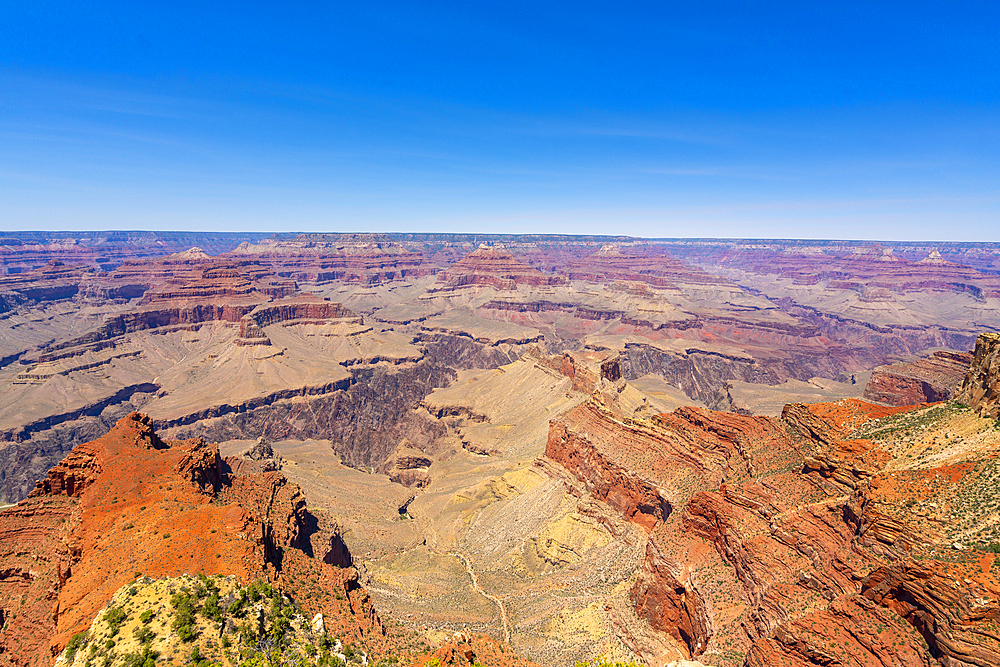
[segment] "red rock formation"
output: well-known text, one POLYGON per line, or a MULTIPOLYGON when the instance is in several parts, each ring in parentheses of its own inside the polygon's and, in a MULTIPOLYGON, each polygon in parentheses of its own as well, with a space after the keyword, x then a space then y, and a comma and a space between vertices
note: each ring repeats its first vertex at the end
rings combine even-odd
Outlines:
POLYGON ((973 355, 969 353, 939 351, 912 363, 900 363, 876 369, 866 386, 863 396, 866 400, 898 406, 904 406, 948 400, 954 396, 968 371, 973 355))
POLYGON ((92 268, 82 265, 68 266, 57 260, 50 260, 45 266, 29 272, 6 276, 0 276, 0 312, 4 312, 24 303, 68 299, 74 297, 79 291, 81 282, 87 274, 92 272, 92 268))
POLYGON ((578 261, 569 262, 563 271, 571 280, 583 280, 595 282, 616 281, 642 282, 656 287, 677 289, 677 283, 732 286, 731 281, 688 266, 679 260, 664 254, 655 247, 639 247, 614 244, 605 244, 596 252, 578 261))
POLYGON ((882 406, 855 399, 844 399, 836 402, 808 404, 787 404, 783 409, 781 419, 795 428, 803 434, 823 444, 829 444, 843 439, 869 419, 876 419, 912 409, 912 406, 896 406, 892 407, 882 406))
POLYGON ((446 641, 432 653, 418 658, 412 662, 413 667, 445 666, 450 667, 469 667, 473 665, 488 665, 492 667, 537 667, 536 663, 530 661, 506 649, 504 645, 487 635, 470 635, 458 633, 446 641))
MULTIPOLYGON (((161 282, 144 294, 143 304, 155 304, 161 302, 204 300, 208 298, 220 298, 228 301, 253 299, 260 300, 264 297, 282 298, 293 294, 297 290, 294 282, 277 278, 270 269, 253 260, 185 259, 179 261, 192 270, 188 273, 161 282)), ((141 269, 149 271, 160 281, 166 272, 158 269, 154 263, 146 262, 141 269)), ((116 271, 116 275, 125 273, 135 267, 130 263, 126 263, 116 271)), ((177 264, 166 258, 162 264, 177 264)))
POLYGON ((277 472, 223 478, 217 448, 198 440, 164 443, 157 438, 147 417, 134 413, 121 420, 105 437, 79 446, 45 478, 25 501, 0 514, 0 609, 13 618, 0 632, 0 647, 7 661, 15 665, 48 664, 72 634, 86 627, 113 592, 142 573, 157 577, 196 572, 234 574, 244 583, 258 577, 279 575, 292 563, 319 570, 330 583, 328 597, 337 589, 351 593, 348 609, 320 599, 315 604, 340 610, 359 633, 381 632, 366 597, 349 574, 302 553, 311 549, 304 497, 277 472))
POLYGON ((987 333, 981 335, 977 341, 973 361, 957 395, 958 400, 975 409, 980 413, 1000 418, 1000 334, 987 333))
POLYGON ((514 289, 517 284, 534 286, 557 285, 565 283, 565 277, 546 275, 526 264, 520 262, 508 251, 501 247, 479 246, 481 247, 448 268, 444 275, 448 288, 454 288, 472 285, 487 285, 502 290, 514 289))
POLYGON ((862 596, 893 611, 912 625, 923 637, 944 665, 973 665, 977 667, 986 667, 1000 664, 1000 630, 996 627, 1000 619, 1000 607, 997 589, 966 577, 960 579, 949 575, 939 563, 919 563, 906 561, 877 569, 867 577, 862 588, 862 596))
POLYGON ((560 464, 580 479, 594 497, 607 503, 622 513, 624 517, 649 531, 659 522, 669 516, 671 509, 669 502, 662 497, 654 484, 606 458, 584 435, 568 430, 564 422, 554 421, 550 426, 545 455, 560 464))
POLYGON ((647 543, 644 566, 630 592, 630 598, 639 616, 646 619, 653 628, 668 633, 688 648, 688 658, 702 654, 711 636, 710 621, 705 602, 696 588, 689 582, 682 583, 679 579, 681 572, 680 564, 672 561, 666 557, 654 538, 650 538, 647 543))
MULTIPOLYGON (((914 409, 881 406, 854 399, 822 404, 787 406, 781 421, 686 408, 642 422, 623 419, 599 392, 588 402, 551 422, 546 455, 581 480, 589 493, 643 526, 652 525, 644 565, 630 595, 638 614, 670 635, 695 658, 707 650, 708 660, 737 665, 719 647, 745 647, 744 665, 935 665, 993 665, 1000 657, 999 607, 1000 583, 990 566, 993 557, 976 555, 940 560, 941 524, 924 520, 926 508, 934 508, 935 520, 970 511, 963 495, 982 487, 994 464, 986 461, 960 463, 929 470, 886 470, 891 454, 869 440, 846 438, 869 420, 914 409), (654 521, 636 511, 649 489, 655 489, 681 510, 654 521), (717 574, 719 561, 732 568, 732 585, 717 574), (626 484, 628 479, 642 479, 643 485, 626 484)), ((569 356, 561 364, 574 374, 581 371, 569 356)), ((953 555, 968 547, 946 546, 953 555)))
POLYGON ((818 665, 868 665, 884 667, 929 667, 938 664, 929 654, 909 625, 892 612, 882 608, 861 596, 851 596, 834 600, 828 608, 811 613, 777 628, 773 636, 759 640, 751 646, 744 663, 746 667, 812 667, 818 665))
POLYGON ((401 279, 418 277, 431 272, 421 253, 408 251, 400 245, 383 238, 353 238, 345 234, 333 240, 325 236, 313 238, 309 235, 302 235, 294 241, 269 241, 256 245, 243 243, 229 254, 233 257, 252 257, 264 265, 272 267, 283 276, 298 281, 321 282, 336 280, 352 283, 375 284, 401 279))
POLYGON ((260 305, 241 319, 239 336, 243 338, 253 338, 251 334, 273 324, 323 324, 335 320, 339 320, 360 323, 362 319, 341 304, 320 299, 307 295, 301 295, 296 297, 260 305))
POLYGON ((323 322, 333 319, 358 319, 355 315, 341 305, 305 295, 282 300, 295 289, 292 283, 272 280, 269 270, 250 260, 221 262, 214 259, 190 258, 168 259, 157 262, 127 263, 103 282, 113 284, 118 280, 130 281, 143 280, 150 284, 162 281, 147 291, 139 308, 109 316, 101 327, 80 337, 52 344, 39 352, 24 358, 21 363, 40 363, 78 354, 86 349, 98 350, 110 345, 112 339, 132 332, 169 327, 193 326, 212 321, 240 322, 239 342, 270 344, 261 328, 277 322, 323 322), (137 277, 139 271, 150 273, 137 277))
POLYGON ((851 488, 856 488, 860 483, 869 479, 879 472, 891 458, 888 453, 880 449, 869 440, 837 441, 805 458, 803 465, 803 473, 817 472, 821 475, 851 488))

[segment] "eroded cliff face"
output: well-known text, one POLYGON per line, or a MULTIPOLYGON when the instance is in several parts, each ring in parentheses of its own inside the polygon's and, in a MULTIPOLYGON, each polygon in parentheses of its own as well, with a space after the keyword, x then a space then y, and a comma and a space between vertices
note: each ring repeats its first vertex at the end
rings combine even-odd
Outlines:
POLYGON ((224 475, 217 447, 198 439, 165 443, 158 438, 148 417, 134 412, 121 420, 106 436, 78 446, 41 481, 25 501, 0 513, 0 606, 5 622, 0 634, 0 649, 8 665, 48 665, 73 634, 85 628, 114 592, 139 575, 175 576, 188 572, 235 575, 244 583, 259 577, 287 577, 290 570, 326 579, 329 593, 313 602, 315 607, 337 613, 355 635, 383 633, 364 591, 357 586, 355 573, 326 564, 343 559, 342 542, 331 536, 316 541, 327 548, 314 555, 316 522, 307 511, 302 493, 278 472, 247 475, 224 475))
POLYGON ((669 634, 686 647, 688 658, 702 654, 707 646, 712 634, 711 619, 704 599, 693 582, 689 580, 683 581, 682 565, 666 557, 654 538, 647 541, 646 555, 643 568, 630 592, 630 599, 639 617, 644 619, 655 629, 669 634))
POLYGON ((517 260, 509 251, 502 247, 482 246, 461 260, 450 266, 444 274, 448 289, 474 285, 489 286, 502 290, 512 290, 518 285, 559 285, 565 283, 565 277, 546 275, 534 268, 517 260))
MULTIPOLYGON (((992 545, 1000 539, 992 509, 998 502, 987 490, 1000 479, 1000 467, 995 452, 1000 435, 993 421, 980 418, 955 404, 885 407, 854 399, 825 404, 787 406, 782 419, 754 418, 687 407, 646 419, 628 419, 619 411, 606 382, 590 401, 552 421, 546 455, 583 482, 588 493, 650 530, 644 565, 629 595, 637 615, 674 640, 677 651, 712 665, 993 665, 1000 661, 1000 583, 992 545), (668 501, 672 512, 653 518, 635 510, 648 504, 649 488, 668 501), (626 479, 643 479, 643 485, 621 483, 626 479)), ((636 651, 657 665, 656 650, 638 645, 636 651)))
POLYGON ((995 418, 1000 418, 1000 334, 988 333, 979 336, 970 368, 958 392, 958 400, 971 407, 981 414, 989 415, 995 418))
POLYGON ((955 396, 968 371, 973 355, 968 353, 938 351, 911 363, 900 363, 876 369, 865 388, 864 398, 870 401, 900 406, 948 400, 955 396))

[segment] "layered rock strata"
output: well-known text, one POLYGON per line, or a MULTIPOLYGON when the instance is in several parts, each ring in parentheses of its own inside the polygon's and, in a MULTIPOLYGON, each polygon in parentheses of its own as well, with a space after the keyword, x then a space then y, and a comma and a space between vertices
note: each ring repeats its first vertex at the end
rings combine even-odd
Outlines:
POLYGON ((341 235, 335 238, 300 235, 295 239, 286 241, 272 239, 258 244, 242 243, 229 254, 233 257, 252 258, 272 268, 281 276, 300 282, 318 282, 341 281, 354 284, 373 285, 425 275, 430 272, 421 253, 410 251, 384 237, 360 237, 356 235, 341 235))
POLYGON ((460 261, 450 266, 443 275, 449 288, 455 288, 475 285, 490 286, 500 290, 512 290, 518 285, 543 286, 564 284, 566 279, 561 276, 547 275, 532 267, 519 261, 506 248, 483 245, 460 261))
MULTIPOLYGON (((1000 615, 1000 585, 991 550, 979 550, 995 531, 990 518, 937 523, 939 517, 959 517, 1000 474, 995 454, 966 454, 969 459, 916 470, 900 468, 893 452, 934 423, 947 430, 968 419, 951 406, 883 407, 855 399, 825 404, 787 406, 782 419, 754 418, 689 408, 645 419, 630 419, 620 411, 607 381, 597 383, 593 399, 552 422, 546 455, 584 483, 587 493, 650 531, 644 567, 629 595, 638 615, 675 640, 678 651, 712 665, 993 665, 1000 659, 1000 637, 994 626, 1000 615), (649 513, 651 490, 669 503, 670 513, 649 513), (931 508, 932 522, 917 502, 931 508)), ((988 422, 973 426, 989 437, 992 427, 988 422)))
POLYGON ((945 351, 937 351, 926 357, 911 363, 900 363, 876 369, 867 384, 863 395, 865 400, 899 406, 948 400, 954 397, 968 371, 973 355, 968 353, 945 351))
POLYGON ((988 333, 980 335, 977 341, 973 358, 968 373, 962 383, 957 396, 958 400, 973 408, 980 413, 1000 418, 1000 334, 988 333))

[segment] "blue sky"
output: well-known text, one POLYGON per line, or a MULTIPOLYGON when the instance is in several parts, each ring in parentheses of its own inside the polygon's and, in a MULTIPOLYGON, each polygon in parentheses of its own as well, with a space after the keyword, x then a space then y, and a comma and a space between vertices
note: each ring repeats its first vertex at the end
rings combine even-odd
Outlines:
POLYGON ((696 236, 1000 241, 1000 3, 802 3, 315 3, 56 3, 10 0, 0 3, 0 227, 7 229, 156 229, 605 233, 663 237, 696 236))

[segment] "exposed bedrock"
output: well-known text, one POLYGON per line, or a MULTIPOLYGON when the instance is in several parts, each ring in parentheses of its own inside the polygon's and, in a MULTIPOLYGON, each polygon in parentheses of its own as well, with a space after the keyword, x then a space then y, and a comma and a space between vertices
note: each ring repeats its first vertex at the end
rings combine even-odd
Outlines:
POLYGON ((518 285, 561 285, 567 281, 563 276, 547 275, 532 267, 520 262, 505 248, 499 247, 482 246, 445 270, 444 277, 448 288, 456 288, 471 285, 488 285, 500 290, 512 290, 518 285))
POLYGON ((638 615, 648 621, 654 629, 668 633, 688 648, 688 658, 699 656, 703 652, 711 636, 711 623, 704 600, 695 586, 690 582, 680 582, 681 566, 664 555, 655 538, 651 537, 647 542, 644 566, 630 592, 630 597, 638 615))
POLYGON ((231 406, 211 412, 199 413, 199 417, 184 425, 168 422, 162 424, 176 437, 186 438, 199 436, 214 441, 264 437, 271 441, 289 439, 329 439, 348 466, 377 467, 394 452, 398 443, 405 437, 413 442, 428 442, 443 434, 444 426, 430 419, 420 419, 420 413, 411 409, 435 388, 445 386, 455 378, 455 370, 434 361, 425 359, 402 368, 376 366, 353 368, 350 386, 315 396, 306 396, 296 400, 276 400, 251 407, 231 406))
POLYGON ((865 400, 899 406, 941 401, 953 398, 969 369, 974 355, 965 352, 937 351, 926 357, 911 363, 901 363, 879 368, 874 371, 863 393, 865 400))
MULTIPOLYGON (((410 410, 434 389, 451 383, 457 369, 498 367, 516 360, 528 345, 487 344, 466 336, 434 333, 421 335, 425 357, 416 363, 361 365, 351 367, 351 378, 323 385, 283 389, 239 403, 209 406, 199 411, 156 422, 159 429, 170 429, 172 437, 203 437, 211 441, 265 437, 269 439, 331 439, 347 465, 381 468, 402 440, 425 446, 444 434, 445 426, 420 411, 410 410)), ((102 436, 121 418, 144 404, 157 385, 145 384, 127 387, 113 396, 65 414, 54 415, 0 435, 9 442, 0 443, 0 502, 15 502, 26 496, 40 477, 76 445, 102 436)), ((424 485, 429 481, 424 470, 400 474, 411 485, 424 485)), ((338 304, 329 302, 329 310, 304 314, 336 316, 351 313, 338 304)), ((283 310, 285 316, 303 315, 303 311, 283 310)))
POLYGON ((975 345, 977 334, 966 330, 958 330, 940 326, 913 326, 897 325, 881 326, 823 312, 814 308, 797 304, 786 298, 774 301, 782 310, 808 324, 815 326, 823 336, 835 341, 842 341, 845 349, 858 363, 857 367, 870 368, 932 348, 944 348, 952 350, 969 350, 975 345))
POLYGON ((308 297, 270 303, 259 306, 249 313, 241 318, 239 336, 243 338, 253 337, 248 330, 259 331, 272 324, 288 322, 316 322, 320 323, 330 320, 338 320, 349 319, 360 322, 360 318, 340 303, 316 300, 308 297))
POLYGON ((272 324, 291 321, 323 322, 333 319, 357 318, 355 314, 339 303, 318 300, 311 297, 301 297, 261 304, 263 296, 251 293, 249 301, 216 303, 165 302, 145 306, 141 309, 112 315, 97 329, 79 337, 49 345, 38 353, 21 360, 22 365, 55 360, 76 354, 75 348, 102 349, 118 338, 134 332, 171 327, 196 326, 207 322, 220 321, 240 324, 240 337, 249 337, 248 328, 257 331, 272 324))
MULTIPOLYGON (((270 440, 295 439, 329 439, 347 466, 381 468, 404 439, 418 447, 428 445, 445 434, 445 425, 414 408, 434 389, 446 386, 454 380, 457 370, 472 368, 493 368, 516 360, 525 346, 488 345, 464 336, 444 334, 425 334, 418 339, 424 346, 424 358, 415 363, 407 362, 397 365, 352 366, 350 379, 300 397, 273 396, 233 406, 216 406, 205 411, 162 423, 161 428, 171 428, 173 437, 202 437, 215 441, 264 437, 270 440)), ((405 477, 415 485, 419 480, 408 472, 405 477)))
POLYGON ((837 665, 876 665, 880 667, 930 667, 939 663, 932 658, 907 623, 892 611, 880 607, 864 597, 855 595, 834 600, 827 609, 817 611, 778 627, 772 636, 757 641, 749 648, 744 663, 744 667, 809 667, 837 665))
POLYGON ((960 582, 937 569, 924 563, 912 562, 901 562, 876 569, 865 580, 862 589, 863 596, 893 611, 906 620, 924 637, 934 657, 947 667, 986 667, 1000 664, 1000 635, 996 628, 1000 619, 997 592, 984 589, 979 583, 967 580, 960 582))
POLYGON ((867 384, 863 395, 866 400, 893 405, 912 405, 949 400, 953 394, 952 390, 922 379, 889 372, 875 371, 867 384))
POLYGON ((617 510, 628 520, 649 531, 658 523, 667 518, 672 510, 669 500, 661 496, 655 484, 615 463, 599 451, 585 434, 571 430, 564 421, 552 421, 550 425, 545 455, 565 468, 583 482, 588 492, 617 510))
POLYGON ((958 393, 958 400, 975 409, 981 414, 1000 418, 1000 334, 987 333, 979 336, 976 345, 972 363, 958 393))
POLYGON ((726 355, 694 349, 681 353, 663 351, 651 345, 630 343, 625 348, 623 363, 626 379, 635 379, 648 374, 658 375, 679 388, 689 397, 700 400, 711 407, 728 408, 729 403, 725 385, 727 381, 736 380, 760 384, 775 385, 781 382, 777 373, 752 358, 726 355))
POLYGON ((181 442, 161 442, 147 416, 133 413, 120 420, 111 431, 99 439, 80 445, 42 479, 27 499, 0 514, 0 552, 5 566, 0 575, 0 608, 7 621, 0 630, 0 647, 6 665, 49 665, 73 634, 85 629, 115 591, 141 573, 159 577, 197 571, 233 575, 245 583, 261 577, 275 578, 307 561, 348 598, 355 620, 378 632, 367 596, 358 593, 354 573, 328 567, 351 561, 337 532, 319 534, 317 519, 308 512, 300 489, 276 472, 246 475, 223 474, 217 447, 198 439, 181 442), (314 544, 323 546, 313 559, 314 544))
POLYGON ((475 368, 486 369, 497 368, 517 360, 527 349, 537 346, 537 341, 532 340, 526 343, 501 341, 493 343, 487 341, 477 340, 466 334, 439 333, 423 332, 415 340, 423 345, 426 355, 440 363, 456 370, 462 370, 475 368))
POLYGON ((18 433, 6 434, 7 442, 0 442, 0 502, 8 503, 15 502, 25 497, 39 479, 78 444, 95 439, 105 434, 117 421, 142 405, 148 398, 149 392, 159 388, 154 385, 121 392, 110 398, 71 412, 58 415, 28 425, 18 433))

